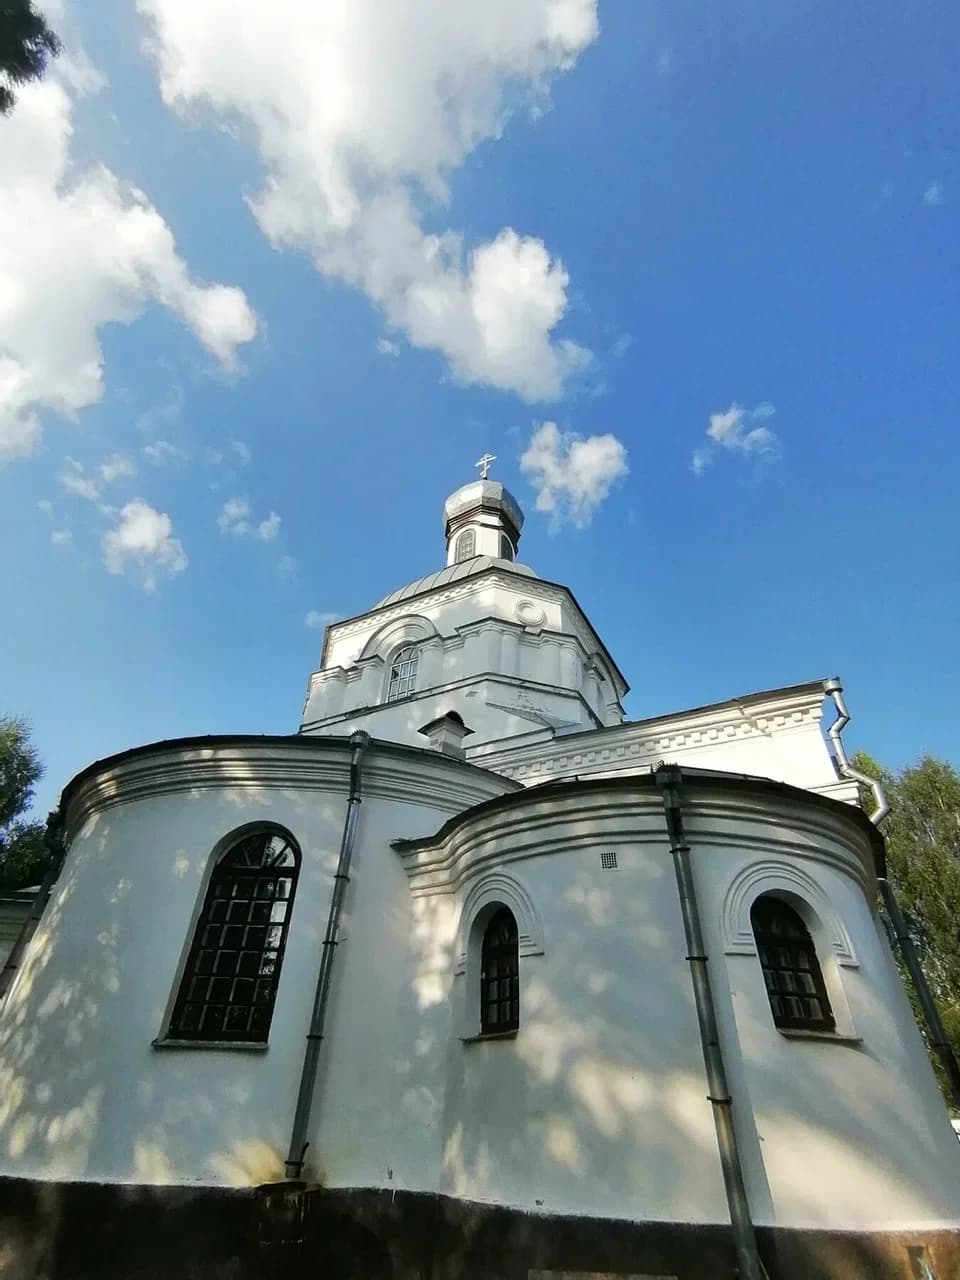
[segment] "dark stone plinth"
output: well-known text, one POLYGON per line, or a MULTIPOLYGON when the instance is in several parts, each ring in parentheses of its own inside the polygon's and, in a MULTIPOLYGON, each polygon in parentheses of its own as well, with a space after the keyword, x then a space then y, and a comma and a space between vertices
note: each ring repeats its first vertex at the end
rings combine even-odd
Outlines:
MULTIPOLYGON (((259 1190, 101 1185, 85 1183, 40 1184, 18 1179, 0 1179, 0 1280, 281 1280, 543 1280, 616 1280, 620 1277, 674 1277, 678 1280, 736 1280, 729 1228, 675 1223, 641 1223, 534 1214, 427 1194, 278 1186, 259 1190)), ((960 1233, 946 1229, 905 1233, 832 1232, 761 1228, 757 1233, 770 1280, 956 1280, 960 1280, 960 1233)))

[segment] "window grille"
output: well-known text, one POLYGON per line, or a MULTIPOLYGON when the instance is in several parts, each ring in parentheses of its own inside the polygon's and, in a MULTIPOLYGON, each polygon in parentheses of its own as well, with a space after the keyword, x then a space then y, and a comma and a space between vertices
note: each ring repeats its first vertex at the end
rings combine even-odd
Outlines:
POLYGON ((173 1039, 266 1042, 272 1017, 300 861, 299 849, 288 834, 267 829, 243 836, 227 849, 214 868, 191 946, 167 1035, 173 1039))
POLYGON ((418 660, 418 652, 416 646, 410 645, 401 649, 395 654, 390 669, 387 697, 388 701, 402 697, 414 691, 416 687, 418 660))
POLYGON ((814 943, 806 926, 798 914, 787 903, 776 897, 762 896, 754 903, 751 913, 752 925, 774 1023, 778 1028, 834 1031, 835 1024, 814 943))
POLYGON ((618 865, 618 857, 616 851, 603 851, 601 854, 601 868, 605 870, 617 869, 618 865))
POLYGON ((481 952, 481 1032, 485 1034, 518 1030, 519 1023, 519 949, 517 925, 513 915, 507 907, 499 908, 489 922, 483 936, 481 952))
POLYGON ((460 534, 457 539, 455 551, 455 563, 459 563, 474 557, 476 553, 476 535, 474 529, 467 529, 460 534))

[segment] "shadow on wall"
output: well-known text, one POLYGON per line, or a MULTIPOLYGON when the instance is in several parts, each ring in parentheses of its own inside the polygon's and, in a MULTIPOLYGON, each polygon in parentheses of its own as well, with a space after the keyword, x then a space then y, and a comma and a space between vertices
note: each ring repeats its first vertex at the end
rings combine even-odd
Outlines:
MULTIPOLYGON (((112 922, 86 943, 71 977, 51 983, 30 1020, 27 1000, 43 981, 59 925, 91 860, 103 856, 110 830, 109 810, 101 816, 96 839, 68 859, 0 1023, 0 1143, 8 1166, 34 1158, 49 1161, 63 1187, 0 1182, 0 1277, 5 1280, 161 1279, 245 1280, 296 1263, 340 1280, 529 1280, 531 1272, 661 1276, 708 1280, 733 1276, 732 1249, 725 1226, 683 1226, 708 1201, 720 1204, 715 1141, 679 920, 655 910, 657 883, 673 874, 667 849, 635 876, 601 880, 585 871, 565 885, 537 889, 544 918, 580 920, 563 938, 551 937, 548 955, 522 960, 521 1032, 515 1041, 463 1046, 450 1019, 447 992, 459 993, 453 928, 431 930, 429 912, 417 920, 418 982, 435 975, 421 1027, 412 1026, 406 1062, 448 1053, 446 1075, 405 1104, 403 1054, 397 1072, 397 1101, 442 1118, 446 1186, 469 1203, 407 1192, 318 1191, 308 1195, 298 1237, 265 1236, 253 1193, 178 1187, 101 1187, 80 1183, 118 1090, 135 1095, 134 1163, 144 1182, 168 1180, 165 1121, 154 1108, 151 1037, 159 1026, 159 1010, 145 1010, 142 1064, 103 1054, 107 1010, 129 977, 125 948, 142 932, 163 925, 131 915, 139 869, 132 858, 112 883, 112 922), (551 1187, 592 1206, 593 1219, 562 1217, 572 1206, 544 1190, 544 1217, 476 1202, 506 1197, 503 1179, 525 1188, 551 1187), (625 973, 613 924, 626 917, 650 960, 650 972, 625 973), (674 1205, 672 1222, 604 1221, 604 1206, 625 1202, 643 1220, 651 1203, 674 1205), (655 1037, 648 1033, 657 1010, 665 1006, 687 1011, 655 1037), (58 1053, 41 1036, 43 1021, 57 1020, 58 1053), (473 1071, 483 1055, 498 1071, 473 1071)), ((845 1177, 868 1180, 876 1196, 910 1194, 910 1140, 890 1094, 871 1086, 843 1101, 851 1116, 845 1131, 863 1130, 862 1147, 795 1116, 817 1114, 817 1078, 801 1074, 792 1082, 800 1103, 771 1118, 797 1151, 792 1199, 818 1217, 824 1195, 810 1169, 816 1154, 828 1150, 845 1177), (876 1127, 900 1137, 904 1164, 882 1163, 866 1138, 876 1127)), ((955 1236, 871 1240, 863 1235, 761 1231, 772 1280, 949 1280, 960 1275, 960 1254, 955 1236)), ((249 1147, 213 1153, 200 1176, 231 1166, 238 1181, 263 1182, 278 1177, 296 1093, 298 1063, 275 1082, 276 1114, 252 1117, 249 1147)), ((174 1123, 181 1126, 244 1104, 243 1095, 196 1088, 188 1053, 179 1066, 185 1086, 174 1123)), ((264 793, 228 788, 224 800, 238 824, 264 813, 264 793)), ((768 1097, 777 1093, 777 1066, 754 1058, 748 1066, 768 1097)), ((322 921, 305 948, 316 958, 322 921)), ((869 1048, 829 1046, 832 1052, 869 1054, 869 1048)), ((178 876, 177 853, 171 850, 168 872, 178 876)), ((309 925, 294 908, 294 928, 309 925)), ((403 1152, 383 1154, 402 1167, 403 1152)))

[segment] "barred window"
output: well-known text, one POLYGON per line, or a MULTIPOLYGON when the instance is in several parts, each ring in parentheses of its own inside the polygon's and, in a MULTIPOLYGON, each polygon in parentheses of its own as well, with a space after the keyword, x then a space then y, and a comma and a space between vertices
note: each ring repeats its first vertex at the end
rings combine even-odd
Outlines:
POLYGON ((455 549, 455 563, 460 563, 476 556, 476 535, 474 529, 467 529, 458 536, 455 549))
POLYGON ((517 1030, 519 1026, 519 946, 517 925, 512 912, 505 906, 497 910, 488 923, 483 936, 481 952, 481 1032, 485 1034, 517 1030))
POLYGON ((387 693, 387 702, 404 696, 414 691, 416 687, 418 662, 418 655, 417 646, 409 645, 400 649, 394 656, 390 669, 387 693))
POLYGON ((272 1016, 300 862, 300 851, 290 834, 272 828, 241 836, 222 854, 212 873, 167 1034, 173 1040, 266 1042, 272 1016))
POLYGON ((814 944, 806 925, 794 909, 781 899, 771 896, 760 896, 751 909, 751 921, 774 1023, 778 1028, 834 1031, 835 1023, 814 944))

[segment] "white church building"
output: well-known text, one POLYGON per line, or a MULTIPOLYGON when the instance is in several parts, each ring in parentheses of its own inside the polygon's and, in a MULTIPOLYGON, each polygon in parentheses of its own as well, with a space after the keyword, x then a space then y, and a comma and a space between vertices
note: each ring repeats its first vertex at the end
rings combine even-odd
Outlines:
POLYGON ((445 502, 446 565, 328 628, 296 734, 189 737, 142 746, 93 764, 66 786, 59 811, 65 858, 42 915, 17 946, 0 1022, 0 1276, 5 1280, 243 1280, 297 1272, 335 1280, 830 1280, 949 1280, 960 1275, 960 1153, 876 907, 883 838, 860 808, 838 734, 825 732, 843 706, 836 680, 809 682, 647 720, 624 719, 625 677, 568 586, 543 580, 517 560, 523 512, 487 467, 445 502))

